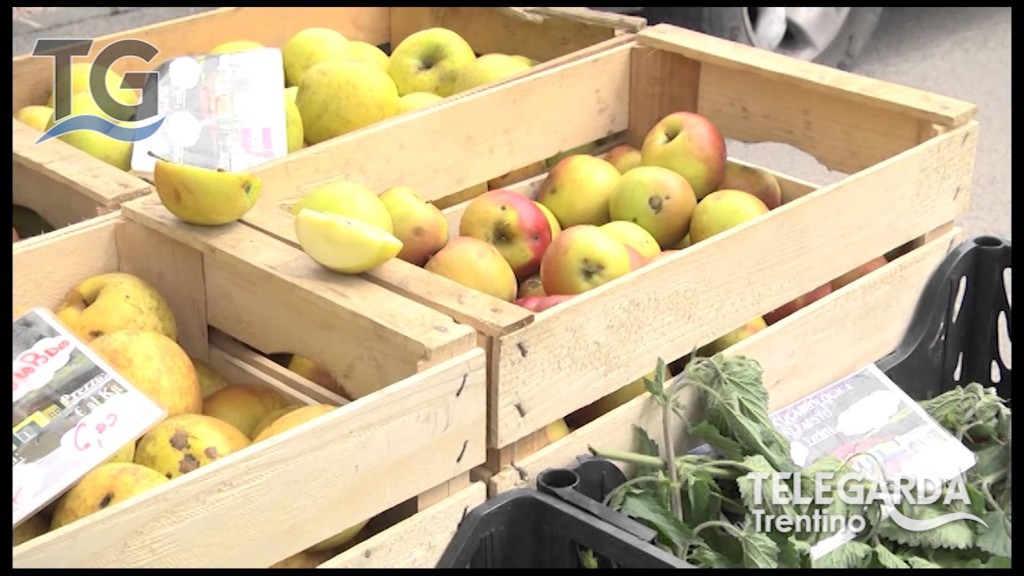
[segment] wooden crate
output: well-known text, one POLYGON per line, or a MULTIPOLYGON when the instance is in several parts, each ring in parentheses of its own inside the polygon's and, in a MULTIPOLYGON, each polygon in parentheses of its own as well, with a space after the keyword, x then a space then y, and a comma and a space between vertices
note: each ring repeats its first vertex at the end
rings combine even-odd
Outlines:
POLYGON ((180 345, 193 357, 207 361, 230 382, 269 384, 303 403, 329 403, 341 406, 326 416, 224 458, 151 491, 14 548, 14 567, 267 567, 355 524, 415 498, 413 510, 435 504, 469 485, 469 470, 485 462, 486 360, 471 327, 458 325, 445 315, 355 276, 330 283, 306 255, 242 224, 198 231, 174 221, 116 212, 13 246, 14 310, 55 306, 74 285, 92 275, 115 271, 131 272, 152 283, 167 300, 177 318, 180 345), (351 403, 274 363, 262 354, 291 352, 317 359, 349 382, 382 388, 351 403))
MULTIPOLYGON (((931 275, 945 257, 962 239, 962 229, 952 228, 877 270, 727 349, 725 355, 745 355, 758 361, 763 369, 763 381, 769 392, 770 411, 780 409, 860 369, 894 350, 904 337, 921 294, 931 275)), ((589 453, 589 447, 636 451, 634 425, 641 427, 663 446, 662 410, 647 393, 578 429, 490 478, 488 488, 490 497, 520 487, 534 487, 537 475, 549 468, 572 467, 578 462, 577 457, 589 453)), ((681 419, 672 418, 672 434, 676 447, 690 446, 681 419)), ((627 465, 622 465, 627 474, 633 470, 627 465)))
POLYGON ((972 104, 823 67, 670 26, 646 27, 633 41, 503 85, 492 91, 471 94, 396 120, 385 129, 371 127, 357 140, 339 140, 309 151, 287 164, 268 164, 257 171, 265 183, 266 196, 244 220, 294 245, 293 219, 284 207, 322 183, 344 177, 379 191, 395 185, 412 186, 447 210, 455 223, 466 203, 451 205, 453 192, 603 137, 621 133, 636 147, 656 121, 677 110, 697 111, 711 119, 727 137, 748 142, 783 142, 809 154, 831 169, 850 175, 824 188, 783 176, 784 195, 794 200, 756 221, 719 235, 539 315, 461 286, 401 261, 389 262, 364 277, 444 312, 478 330, 489 353, 489 468, 496 471, 544 443, 543 427, 651 371, 657 357, 676 358, 882 254, 907 245, 915 246, 950 225, 967 206, 978 129, 972 104))
MULTIPOLYGON (((91 55, 118 39, 132 38, 150 42, 161 51, 151 63, 125 57, 114 64, 116 71, 149 70, 170 58, 206 52, 223 42, 246 38, 270 46, 282 46, 293 33, 314 26, 334 28, 350 39, 366 41, 376 45, 393 44, 419 30, 439 26, 457 31, 480 53, 499 52, 521 54, 545 62, 525 74, 536 73, 573 57, 575 52, 617 43, 616 38, 643 28, 644 19, 580 8, 440 8, 386 7, 280 8, 225 8, 97 38, 94 42, 91 55)), ((14 120, 14 203, 33 210, 56 228, 114 210, 124 202, 152 192, 150 184, 135 175, 121 171, 56 139, 35 146, 41 132, 14 120)), ((29 104, 45 104, 52 89, 52 59, 22 55, 13 59, 13 112, 29 104)))

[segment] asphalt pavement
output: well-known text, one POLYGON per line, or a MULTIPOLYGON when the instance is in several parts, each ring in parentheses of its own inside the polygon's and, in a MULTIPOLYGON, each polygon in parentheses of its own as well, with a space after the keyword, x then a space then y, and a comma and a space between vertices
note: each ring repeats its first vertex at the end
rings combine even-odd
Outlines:
MULTIPOLYGON (((990 234, 1011 240, 1010 197, 1011 149, 1010 60, 1011 14, 1009 7, 885 8, 880 25, 853 72, 965 100, 977 105, 980 135, 970 209, 960 221, 968 236, 990 234)), ((36 39, 46 37, 93 37, 205 11, 213 8, 90 7, 86 8, 66 8, 14 9, 13 52, 17 55, 31 51, 36 39)), ((838 177, 808 157, 794 156, 793 149, 770 144, 746 145, 730 142, 730 151, 737 157, 767 165, 820 184, 826 184, 838 177)))

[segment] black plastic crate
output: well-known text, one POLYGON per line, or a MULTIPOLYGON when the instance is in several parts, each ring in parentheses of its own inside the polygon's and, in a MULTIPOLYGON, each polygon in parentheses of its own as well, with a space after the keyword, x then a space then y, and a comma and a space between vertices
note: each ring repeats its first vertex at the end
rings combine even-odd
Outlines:
MULTIPOLYGON (((587 456, 578 457, 579 464, 571 469, 548 469, 537 478, 537 490, 519 489, 500 495, 468 513, 437 568, 582 568, 581 551, 592 550, 600 568, 684 568, 693 567, 654 545, 655 531, 601 504, 604 498, 627 479, 611 461, 587 456)), ((1011 244, 996 237, 984 236, 969 239, 954 249, 936 270, 924 289, 905 337, 895 351, 875 363, 915 400, 926 400, 970 381, 997 387, 1000 397, 1011 399, 1011 371, 999 352, 1001 316, 1005 322, 1005 337, 1008 343, 1011 335, 1010 297, 1005 275, 1011 268, 1011 244)))

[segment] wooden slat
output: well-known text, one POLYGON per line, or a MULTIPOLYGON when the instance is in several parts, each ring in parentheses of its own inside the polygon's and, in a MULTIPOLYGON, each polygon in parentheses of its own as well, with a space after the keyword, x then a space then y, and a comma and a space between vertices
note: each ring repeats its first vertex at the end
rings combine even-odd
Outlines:
MULTIPOLYGON (((880 358, 895 348, 903 337, 925 284, 946 255, 964 237, 961 229, 954 230, 731 347, 725 354, 746 355, 758 361, 763 369, 763 380, 770 393, 771 409, 778 409, 880 358)), ((489 488, 492 496, 515 488, 533 485, 538 474, 548 467, 566 467, 574 465, 577 456, 588 453, 588 446, 635 451, 633 424, 649 431, 655 439, 661 441, 662 409, 644 394, 500 473, 491 477, 489 488)), ((680 419, 672 418, 676 446, 687 446, 680 419)))
POLYGON ((774 210, 766 216, 716 236, 537 315, 533 323, 511 335, 501 337, 493 354, 498 377, 497 418, 490 421, 490 445, 504 446, 650 372, 658 356, 672 360, 826 282, 949 221, 964 211, 972 174, 978 123, 971 122, 894 158, 774 210))
POLYGON ((486 486, 480 482, 474 482, 468 487, 363 542, 358 544, 320 565, 319 568, 434 568, 457 531, 458 526, 465 514, 483 503, 486 497, 486 486))
POLYGON ((485 364, 483 351, 473 350, 378 393, 189 473, 184 482, 171 482, 81 520, 33 540, 15 549, 14 567, 115 566, 162 567, 264 567, 300 551, 364 519, 414 496, 425 483, 438 483, 468 470, 483 460, 485 364), (183 530, 182 523, 191 523, 197 529, 183 530), (81 544, 83 532, 89 535, 87 544, 81 544), (397 470, 416 471, 403 475, 397 470))
POLYGON ((636 35, 638 43, 681 55, 705 63, 741 71, 753 78, 759 78, 764 82, 763 86, 779 86, 781 81, 798 86, 807 93, 807 98, 844 99, 859 103, 864 107, 890 110, 901 115, 948 127, 959 126, 972 119, 976 112, 976 105, 924 91, 871 78, 808 62, 673 26, 660 24, 646 28, 636 35))

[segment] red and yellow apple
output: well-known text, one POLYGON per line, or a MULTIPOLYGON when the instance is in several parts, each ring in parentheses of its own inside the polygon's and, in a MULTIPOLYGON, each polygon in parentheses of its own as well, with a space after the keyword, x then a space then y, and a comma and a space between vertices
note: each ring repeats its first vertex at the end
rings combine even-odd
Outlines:
POLYGON ((522 307, 537 313, 541 312, 565 302, 574 297, 574 295, 557 295, 553 296, 527 296, 516 299, 514 303, 522 307))
POLYGON ((553 167, 540 187, 537 200, 550 210, 563 228, 579 225, 592 225, 599 226, 610 221, 609 208, 609 198, 622 176, 614 166, 604 159, 585 154, 575 154, 564 158, 553 167))
POLYGON ((697 200, 693 190, 685 178, 669 169, 657 166, 641 166, 623 174, 609 198, 609 214, 613 221, 625 221, 635 223, 648 232, 657 241, 659 249, 671 247, 689 232, 691 218, 697 205, 697 200))
POLYGON ((648 259, 641 255, 642 254, 630 245, 624 245, 629 254, 631 269, 632 272, 644 266, 648 261, 648 259))
POLYGON ((720 187, 724 175, 727 155, 725 141, 718 129, 709 119, 697 113, 681 111, 668 115, 658 122, 647 134, 641 148, 642 164, 646 166, 660 166, 671 170, 683 176, 691 186, 698 200, 720 187))
POLYGON ((424 267, 427 270, 466 286, 508 302, 513 302, 517 295, 518 284, 512 268, 498 250, 492 245, 482 240, 466 236, 459 236, 450 239, 447 245, 429 259, 424 267))
POLYGON ((723 189, 711 193, 698 203, 694 211, 690 224, 689 234, 691 243, 694 244, 768 213, 769 209, 760 199, 746 192, 738 190, 723 189))
POLYGON ((629 273, 632 269, 632 263, 627 247, 603 231, 596 225, 578 225, 567 228, 554 239, 542 259, 540 273, 544 290, 549 295, 567 295, 583 293, 629 273))
POLYGON ((544 213, 550 224, 552 232, 552 239, 561 232, 562 228, 559 222, 552 212, 543 204, 539 202, 535 202, 538 207, 544 213))
POLYGON ((631 221, 617 220, 600 226, 609 235, 635 250, 646 260, 654 257, 661 252, 658 242, 650 233, 638 224, 631 221))
POLYGON ((608 154, 607 160, 617 169, 623 174, 634 168, 642 165, 642 158, 640 150, 632 146, 626 145, 615 146, 608 154))
POLYGON ((871 272, 880 268, 886 265, 889 261, 883 256, 879 256, 836 278, 830 282, 832 291, 836 291, 871 272))
POLYGON ((551 242, 551 226, 546 216, 533 200, 523 195, 507 190, 491 190, 471 200, 460 220, 460 235, 480 239, 493 245, 509 263, 518 279, 525 279, 539 271, 541 259, 551 242))
POLYGON ((780 185, 775 176, 765 170, 751 166, 729 163, 725 168, 723 181, 719 184, 719 189, 733 189, 745 191, 759 198, 771 210, 779 207, 782 203, 782 193, 780 185))
POLYGON ((397 257, 405 261, 422 267, 429 257, 444 247, 449 238, 449 227, 448 222, 441 210, 410 187, 396 186, 381 193, 379 197, 390 215, 393 225, 393 233, 402 243, 402 248, 397 257))
POLYGON ((826 283, 764 315, 763 318, 767 325, 770 326, 793 314, 797 311, 830 294, 832 291, 831 283, 826 283))

